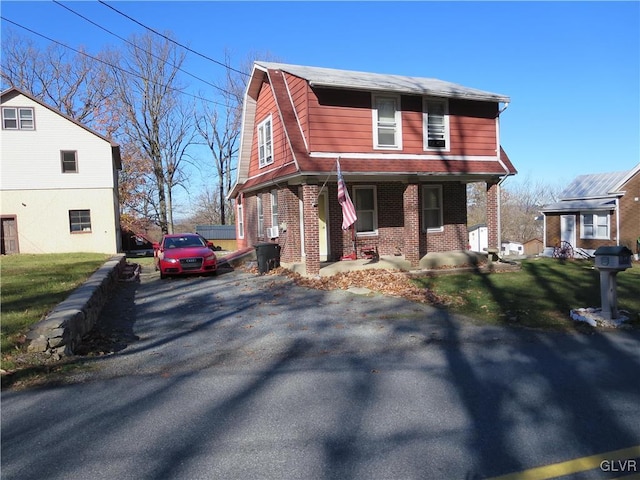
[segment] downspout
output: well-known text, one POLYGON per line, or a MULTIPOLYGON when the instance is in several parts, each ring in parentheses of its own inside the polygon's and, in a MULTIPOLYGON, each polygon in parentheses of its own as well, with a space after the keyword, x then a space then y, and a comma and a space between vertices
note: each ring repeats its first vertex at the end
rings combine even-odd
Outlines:
POLYGON ((616 197, 615 201, 616 219, 616 246, 620 246, 620 237, 621 239, 620 230, 620 226, 619 205, 619 197, 616 197))

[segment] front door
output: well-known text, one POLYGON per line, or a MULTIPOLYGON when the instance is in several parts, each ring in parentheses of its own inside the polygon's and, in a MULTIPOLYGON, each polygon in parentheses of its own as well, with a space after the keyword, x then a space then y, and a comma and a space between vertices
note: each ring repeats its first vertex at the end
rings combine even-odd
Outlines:
POLYGON ((19 253, 17 227, 17 219, 14 217, 2 217, 0 226, 1 232, 1 254, 15 254, 19 253))
POLYGON ((576 225, 576 220, 575 215, 561 215, 561 241, 570 243, 572 247, 576 247, 576 233, 575 229, 576 225))
POLYGON ((328 209, 327 204, 327 195, 325 191, 318 196, 318 219, 319 249, 320 261, 327 261, 328 257, 328 237, 328 230, 327 213, 328 209))

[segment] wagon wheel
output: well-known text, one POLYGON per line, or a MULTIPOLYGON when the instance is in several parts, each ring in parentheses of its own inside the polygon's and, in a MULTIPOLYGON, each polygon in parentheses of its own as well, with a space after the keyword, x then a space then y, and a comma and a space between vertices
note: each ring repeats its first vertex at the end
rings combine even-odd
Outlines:
POLYGON ((560 244, 554 247, 553 256, 554 258, 565 259, 569 258, 573 258, 574 254, 573 249, 570 243, 563 240, 560 244))

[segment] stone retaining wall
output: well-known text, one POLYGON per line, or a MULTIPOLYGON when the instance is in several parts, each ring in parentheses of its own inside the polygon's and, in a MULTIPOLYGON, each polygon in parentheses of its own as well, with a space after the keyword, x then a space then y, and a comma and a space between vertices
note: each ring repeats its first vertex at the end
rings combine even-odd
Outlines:
POLYGON ((27 337, 30 342, 27 350, 34 352, 46 352, 59 355, 73 355, 75 349, 81 342, 83 336, 91 330, 96 323, 102 309, 110 297, 127 265, 125 254, 113 256, 101 267, 83 284, 70 294, 68 298, 59 304, 42 320, 33 326, 27 337))

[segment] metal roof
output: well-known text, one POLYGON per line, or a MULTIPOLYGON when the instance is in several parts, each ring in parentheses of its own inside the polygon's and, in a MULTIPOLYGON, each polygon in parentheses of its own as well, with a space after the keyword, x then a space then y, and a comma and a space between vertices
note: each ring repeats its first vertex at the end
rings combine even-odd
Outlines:
POLYGON ((204 237, 209 240, 236 240, 236 229, 235 225, 198 225, 195 229, 196 232, 204 237))
POLYGON ((259 61, 255 64, 267 69, 284 71, 307 80, 312 87, 345 88, 360 90, 393 92, 422 95, 429 95, 441 97, 466 99, 482 101, 510 102, 510 98, 504 95, 471 88, 433 78, 427 78, 342 70, 328 68, 293 65, 281 63, 259 61))
POLYGON ((616 172, 595 174, 581 175, 575 178, 565 189, 560 195, 560 198, 568 200, 573 199, 582 199, 604 197, 608 196, 615 192, 629 173, 628 169, 627 171, 616 172))
POLYGON ((548 205, 547 205, 540 211, 548 213, 550 212, 587 211, 610 210, 615 210, 615 199, 608 198, 610 199, 572 200, 567 200, 548 205))

